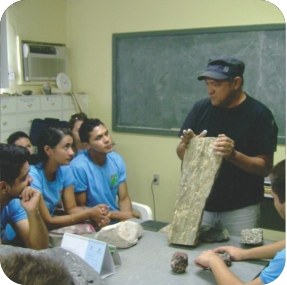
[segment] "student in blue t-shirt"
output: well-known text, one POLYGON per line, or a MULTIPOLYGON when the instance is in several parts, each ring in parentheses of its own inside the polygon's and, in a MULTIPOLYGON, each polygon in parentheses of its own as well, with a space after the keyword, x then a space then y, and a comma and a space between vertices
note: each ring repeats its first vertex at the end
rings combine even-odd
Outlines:
POLYGON ((74 179, 72 171, 69 164, 74 154, 72 147, 73 145, 73 137, 70 130, 63 128, 54 128, 50 127, 43 130, 39 136, 37 145, 39 162, 30 167, 30 174, 32 178, 31 186, 41 192, 44 198, 40 208, 43 218, 49 229, 53 229, 82 223, 88 220, 97 228, 107 225, 110 221, 108 217, 108 207, 102 204, 95 207, 81 207, 77 206, 74 194, 74 179), (60 215, 55 215, 55 210, 62 205, 64 212, 60 215))
POLYGON ((6 236, 5 230, 9 224, 15 231, 20 244, 18 245, 29 247, 35 249, 43 249, 48 247, 48 236, 47 229, 40 214, 39 207, 41 199, 41 194, 37 191, 29 186, 31 179, 29 175, 29 165, 28 161, 29 157, 29 153, 27 149, 21 146, 17 146, 6 144, 0 144, 0 212, 1 210, 0 227, 1 241, 6 242, 5 236, 6 236))
POLYGON ((31 139, 25 132, 21 131, 17 131, 13 133, 7 138, 7 143, 9 144, 21 146, 26 147, 30 154, 29 160, 29 164, 33 164, 35 161, 35 154, 34 149, 32 144, 31 139))
POLYGON ((113 150, 113 143, 109 132, 105 125, 98 119, 87 119, 82 124, 79 131, 80 138, 82 142, 87 144, 87 149, 78 154, 72 161, 70 165, 73 171, 75 178, 75 192, 78 205, 82 206, 86 205, 90 207, 103 203, 108 205, 110 209, 110 219, 116 221, 121 221, 139 216, 133 212, 131 201, 128 192, 126 180, 126 169, 124 161, 120 155, 113 150))
MULTIPOLYGON (((268 284, 276 279, 282 273, 285 263, 285 241, 286 240, 275 242, 275 243, 248 249, 244 249, 231 246, 224 246, 203 252, 195 261, 196 264, 204 268, 210 268, 216 280, 217 284, 239 284, 259 285, 268 284), (257 278, 247 283, 243 282, 231 272, 222 260, 217 254, 219 252, 226 252, 230 255, 232 259, 237 261, 255 259, 272 259, 269 264, 260 274, 257 278)), ((274 199, 274 205, 280 216, 285 220, 285 159, 276 165, 272 170, 270 174, 271 186, 271 193, 274 199)))

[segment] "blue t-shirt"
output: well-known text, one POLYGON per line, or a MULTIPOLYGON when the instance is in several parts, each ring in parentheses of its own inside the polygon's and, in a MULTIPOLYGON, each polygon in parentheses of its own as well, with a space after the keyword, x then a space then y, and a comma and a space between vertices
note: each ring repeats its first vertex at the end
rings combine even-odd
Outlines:
POLYGON ((104 165, 100 166, 94 163, 91 159, 89 153, 85 150, 77 155, 71 162, 70 164, 74 174, 75 180, 75 192, 77 193, 86 191, 87 197, 87 206, 92 207, 99 204, 105 204, 109 205, 111 210, 119 210, 117 199, 120 184, 126 181, 126 169, 125 164, 121 156, 115 152, 108 153, 104 165))
POLYGON ((47 207, 51 215, 53 215, 55 208, 61 201, 62 193, 64 189, 74 184, 74 180, 73 173, 69 165, 59 166, 56 172, 55 180, 51 181, 47 180, 44 169, 42 163, 38 163, 38 164, 30 166, 30 173, 29 173, 32 178, 31 187, 40 191, 42 194, 47 207))
POLYGON ((282 272, 285 264, 285 258, 286 260, 285 253, 286 249, 283 249, 276 254, 273 260, 271 260, 268 266, 261 272, 260 276, 259 276, 263 284, 267 284, 277 279, 282 272))
POLYGON ((11 225, 16 223, 22 220, 27 219, 27 215, 25 210, 24 209, 21 205, 20 199, 17 198, 12 200, 2 209, 1 208, 0 227, 1 239, 4 241, 8 241, 13 239, 16 236, 15 232, 11 226, 11 225))

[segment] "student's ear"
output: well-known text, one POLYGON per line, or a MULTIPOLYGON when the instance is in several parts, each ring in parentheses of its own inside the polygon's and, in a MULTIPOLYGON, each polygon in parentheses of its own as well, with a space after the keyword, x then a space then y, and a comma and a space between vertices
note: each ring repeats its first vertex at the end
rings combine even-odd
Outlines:
POLYGON ((9 184, 8 186, 7 182, 3 181, 0 181, 0 190, 2 194, 8 193, 9 189, 9 184))
POLYGON ((45 145, 43 149, 44 149, 44 151, 48 157, 50 154, 52 149, 47 145, 45 145))

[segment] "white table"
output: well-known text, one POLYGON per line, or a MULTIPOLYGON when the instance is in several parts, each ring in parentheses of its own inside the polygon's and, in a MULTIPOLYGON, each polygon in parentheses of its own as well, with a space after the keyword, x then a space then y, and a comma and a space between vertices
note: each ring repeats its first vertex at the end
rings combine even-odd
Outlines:
MULTIPOLYGON (((216 284, 212 272, 208 270, 204 270, 198 267, 194 263, 194 259, 204 250, 214 248, 221 245, 232 245, 239 246, 239 238, 232 238, 227 242, 223 243, 201 244, 196 247, 177 246, 168 244, 166 233, 148 231, 144 231, 143 236, 135 246, 127 249, 120 249, 119 252, 122 262, 121 266, 116 268, 116 274, 108 277, 104 280, 105 284, 132 285, 201 285, 216 284), (171 270, 170 264, 173 253, 177 251, 181 251, 188 254, 189 262, 186 273, 182 274, 174 274, 171 270)), ((252 261, 244 262, 233 262, 230 269, 244 281, 250 281, 260 272, 267 263, 267 261, 252 261)))

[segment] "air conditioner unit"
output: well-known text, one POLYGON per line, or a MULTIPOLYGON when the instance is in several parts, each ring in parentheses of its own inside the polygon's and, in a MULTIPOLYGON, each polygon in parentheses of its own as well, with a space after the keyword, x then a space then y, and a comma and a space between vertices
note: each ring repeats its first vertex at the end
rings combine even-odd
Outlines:
POLYGON ((25 82, 34 81, 49 81, 56 80, 57 74, 62 72, 66 73, 67 49, 64 45, 56 44, 52 44, 29 42, 22 42, 22 49, 23 71, 23 79, 25 82))

